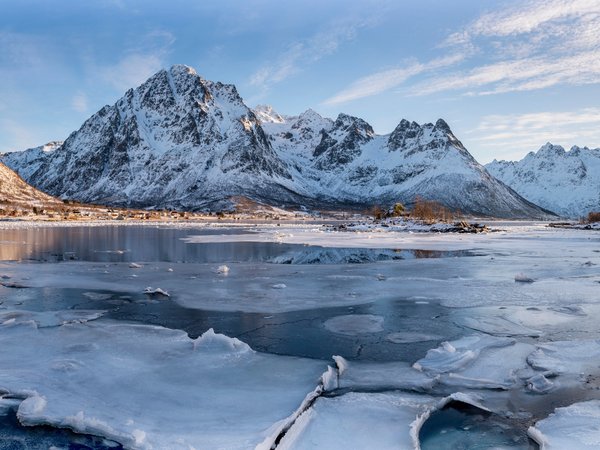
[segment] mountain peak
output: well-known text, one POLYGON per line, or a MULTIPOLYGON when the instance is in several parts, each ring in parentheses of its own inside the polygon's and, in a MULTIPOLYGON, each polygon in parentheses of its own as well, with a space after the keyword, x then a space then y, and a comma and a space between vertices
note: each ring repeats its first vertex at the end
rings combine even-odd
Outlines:
POLYGON ((265 123, 284 123, 285 119, 279 114, 275 111, 271 105, 267 105, 261 104, 263 105, 258 105, 252 110, 260 122, 265 123))
POLYGON ((180 74, 185 75, 198 75, 195 69, 189 66, 182 64, 175 64, 170 67, 169 71, 171 74, 178 75, 180 74))

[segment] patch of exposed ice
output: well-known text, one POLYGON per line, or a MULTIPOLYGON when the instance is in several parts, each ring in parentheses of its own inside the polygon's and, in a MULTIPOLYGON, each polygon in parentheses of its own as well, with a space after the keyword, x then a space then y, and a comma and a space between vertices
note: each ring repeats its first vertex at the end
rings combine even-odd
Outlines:
POLYGON ((438 377, 431 377, 413 368, 409 363, 403 362, 397 362, 375 363, 354 361, 350 362, 341 357, 337 356, 334 358, 338 367, 339 375, 339 380, 336 388, 349 388, 355 390, 391 390, 396 389, 409 390, 423 392, 429 390, 436 384, 438 377))
POLYGON ((106 300, 112 297, 112 294, 107 293, 91 292, 84 292, 82 295, 90 299, 90 300, 99 301, 106 300))
POLYGON ((362 334, 375 333, 383 331, 384 318, 381 316, 366 314, 358 314, 354 315, 345 315, 332 318, 324 322, 324 327, 331 332, 346 335, 357 335, 362 334))
POLYGON ((45 311, 41 312, 22 310, 14 310, 0 312, 0 326, 33 325, 39 328, 54 327, 66 324, 83 323, 95 320, 103 316, 107 312, 100 310, 75 310, 53 311, 45 311))
POLYGON ((512 345, 516 342, 512 339, 482 335, 473 335, 464 337, 458 340, 450 342, 444 342, 437 348, 429 350, 424 358, 417 361, 414 365, 415 369, 429 373, 438 374, 442 373, 455 372, 463 369, 477 358, 482 351, 492 348, 498 348, 512 345))
POLYGON ((410 332, 397 332, 391 333, 386 336, 386 340, 393 343, 400 344, 407 344, 421 342, 434 341, 441 340, 442 336, 431 334, 422 333, 416 332, 410 332))
POLYGON ((379 250, 371 249, 349 248, 332 248, 310 247, 303 250, 290 252, 271 259, 270 262, 277 264, 355 264, 404 259, 406 252, 390 249, 383 249, 379 250))
POLYGON ((170 294, 166 291, 160 288, 154 288, 149 286, 144 289, 143 293, 151 297, 156 298, 166 297, 170 297, 170 294))
POLYGON ((541 331, 526 327, 513 322, 503 317, 497 316, 474 316, 470 315, 462 317, 456 321, 457 324, 475 330, 497 336, 504 336, 508 337, 515 336, 521 336, 538 337, 542 335, 541 331))
POLYGON ((550 342, 538 345, 536 350, 529 355, 527 359, 528 363, 535 369, 545 371, 550 371, 559 374, 572 374, 576 375, 593 372, 598 373, 598 362, 600 359, 600 340, 578 340, 576 341, 560 341, 550 342))

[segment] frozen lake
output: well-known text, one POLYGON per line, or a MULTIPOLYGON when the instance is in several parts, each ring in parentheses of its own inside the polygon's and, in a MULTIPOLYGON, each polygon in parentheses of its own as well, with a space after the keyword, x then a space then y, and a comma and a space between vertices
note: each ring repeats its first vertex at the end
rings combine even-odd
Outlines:
POLYGON ((552 429, 568 430, 573 419, 572 448, 600 448, 600 437, 594 426, 600 413, 600 334, 600 231, 556 230, 534 223, 501 223, 497 232, 475 235, 373 231, 361 233, 331 231, 318 225, 96 226, 0 226, 0 412, 0 448, 29 448, 27 442, 43 442, 39 448, 79 445, 90 448, 275 448, 538 448, 565 448, 552 429), (169 294, 144 294, 147 287, 169 294))

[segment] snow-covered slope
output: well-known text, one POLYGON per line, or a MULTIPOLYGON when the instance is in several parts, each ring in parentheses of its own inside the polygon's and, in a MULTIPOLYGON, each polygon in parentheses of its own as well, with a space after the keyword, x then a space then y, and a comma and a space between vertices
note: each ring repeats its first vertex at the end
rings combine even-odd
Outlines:
POLYGON ((64 143, 61 141, 53 141, 43 145, 20 152, 12 152, 1 155, 3 162, 10 167, 18 167, 19 174, 25 179, 29 179, 34 172, 38 170, 40 166, 48 155, 60 147, 64 143))
POLYGON ((362 119, 342 114, 334 121, 309 110, 298 116, 280 115, 267 105, 250 110, 243 102, 234 86, 205 80, 189 67, 176 65, 153 76, 138 88, 130 90, 114 106, 106 106, 90 118, 55 151, 42 154, 32 151, 9 155, 4 160, 35 186, 60 197, 91 202, 133 206, 201 209, 224 207, 232 196, 242 196, 274 205, 305 205, 311 207, 364 207, 375 204, 387 205, 399 201, 410 204, 416 196, 439 201, 451 208, 465 212, 503 217, 540 217, 545 213, 489 175, 470 155, 443 120, 423 125, 403 120, 390 135, 376 135, 371 126, 362 119))
POLYGON ((490 173, 511 187, 522 196, 539 205, 566 217, 576 218, 585 216, 591 211, 600 211, 600 148, 592 149, 586 147, 582 148, 575 146, 566 152, 563 147, 547 143, 536 152, 531 152, 520 161, 494 161, 485 166, 490 173))
POLYGON ((491 176, 468 152, 443 120, 422 125, 404 120, 389 135, 376 135, 371 126, 362 119, 342 114, 334 121, 323 118, 313 111, 309 110, 297 117, 280 116, 284 121, 264 121, 262 125, 279 157, 287 161, 289 170, 295 180, 302 180, 303 193, 328 202, 371 204, 375 203, 388 204, 399 201, 409 204, 418 196, 439 201, 452 208, 463 212, 506 217, 530 217, 543 215, 539 208, 524 200, 509 188, 491 176))

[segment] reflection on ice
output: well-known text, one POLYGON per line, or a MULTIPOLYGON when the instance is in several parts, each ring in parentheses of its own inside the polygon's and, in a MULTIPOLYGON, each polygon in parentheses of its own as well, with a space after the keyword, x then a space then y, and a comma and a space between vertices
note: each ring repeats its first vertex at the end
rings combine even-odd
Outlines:
MULTIPOLYGON (((8 253, 45 261, 67 260, 72 253, 79 260, 57 263, 3 263, 0 270, 5 286, 0 287, 0 386, 13 396, 0 399, 0 411, 18 408, 19 417, 27 424, 49 423, 83 432, 104 434, 132 448, 269 448, 282 434, 281 448, 415 448, 422 423, 422 448, 483 444, 509 448, 529 448, 522 430, 560 406, 598 397, 600 346, 598 291, 600 255, 597 250, 598 234, 530 227, 485 235, 412 235, 405 233, 333 233, 319 228, 263 227, 243 236, 230 234, 225 229, 138 231, 72 229, 69 233, 19 232, 28 238, 44 235, 45 244, 34 252, 29 244, 8 253), (142 294, 146 286, 158 286, 171 297, 155 301, 142 294), (479 410, 452 407, 437 411, 452 400, 478 404, 479 410), (533 283, 515 283, 515 272, 537 280, 533 283), (519 423, 482 412, 484 406, 519 423), (396 249, 423 248, 424 254, 396 249), (232 338, 205 331, 212 327, 232 338), (88 253, 82 244, 87 240, 94 244, 88 253), (213 234, 191 237, 196 232, 213 234)), ((590 402, 556 410, 556 414, 540 421, 530 434, 553 448, 582 448, 598 440, 590 424, 597 423, 597 404, 590 402)))

